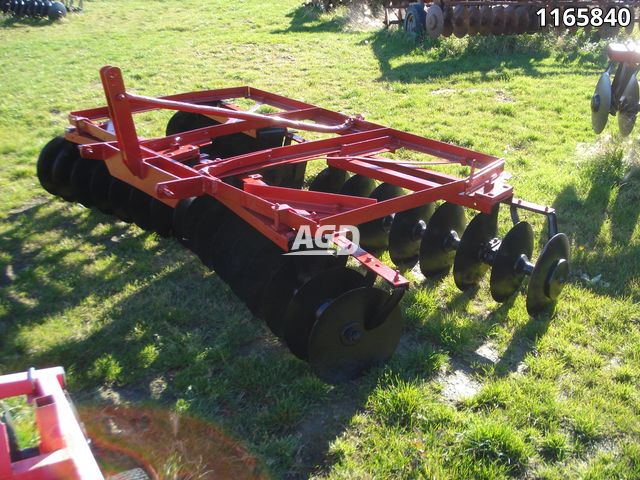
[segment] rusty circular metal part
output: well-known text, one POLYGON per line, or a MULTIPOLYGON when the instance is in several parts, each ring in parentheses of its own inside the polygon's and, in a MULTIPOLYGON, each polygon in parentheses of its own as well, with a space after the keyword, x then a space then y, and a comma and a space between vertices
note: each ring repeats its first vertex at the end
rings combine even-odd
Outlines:
POLYGON ((518 222, 503 238, 497 251, 491 267, 490 286, 491 295, 496 302, 504 302, 516 292, 522 283, 526 274, 524 269, 519 267, 519 262, 528 261, 531 257, 533 250, 534 237, 533 230, 528 222, 518 222))
POLYGON ((528 313, 533 316, 553 309, 564 286, 568 280, 570 268, 569 262, 570 254, 570 248, 569 241, 566 235, 562 233, 558 233, 550 239, 543 249, 532 271, 528 287, 526 304, 528 313))
POLYGON ((621 98, 619 103, 618 120, 618 124, 620 132, 623 136, 628 136, 634 128, 638 111, 638 107, 640 100, 640 95, 638 82, 635 72, 630 78, 621 98))
POLYGON ((491 6, 485 5, 479 8, 480 20, 478 30, 479 34, 483 36, 491 35, 492 21, 492 10, 491 6))
POLYGON ((450 6, 445 6, 443 12, 444 17, 442 35, 445 37, 450 37, 453 33, 453 8, 450 6))
POLYGON ((58 195, 58 189, 53 179, 53 165, 58 155, 62 150, 66 142, 65 138, 61 136, 58 136, 49 141, 43 148, 40 153, 37 162, 37 177, 42 187, 49 193, 53 195, 58 195))
POLYGON ((504 10, 505 20, 504 34, 509 35, 517 33, 518 22, 518 18, 516 14, 516 7, 512 5, 508 5, 504 10))
POLYGON ((318 312, 327 304, 346 292, 361 287, 365 286, 365 277, 357 271, 346 267, 339 267, 330 270, 326 270, 311 278, 297 290, 287 306, 283 316, 283 337, 291 352, 299 358, 306 360, 308 356, 309 337, 317 318, 318 312))
POLYGON ((478 284, 489 268, 489 266, 483 259, 481 253, 495 237, 497 232, 497 215, 493 215, 478 213, 471 221, 465 230, 461 238, 455 255, 453 271, 456 286, 461 290, 465 290, 478 284))
POLYGON ((527 7, 523 6, 518 6, 515 10, 516 24, 515 33, 519 34, 523 34, 527 32, 529 28, 529 12, 527 7))
POLYGON ((598 82, 594 93, 591 100, 591 111, 592 127, 595 133, 599 134, 603 131, 607 123, 612 101, 612 86, 609 72, 607 71, 602 74, 598 82))
POLYGON ((346 382, 359 376, 372 367, 384 364, 391 357, 399 342, 403 328, 403 318, 397 304, 385 318, 379 318, 378 313, 385 309, 385 304, 390 300, 390 296, 386 291, 373 287, 362 287, 348 291, 321 308, 311 332, 307 349, 309 362, 318 377, 331 384, 346 382))
POLYGON ((453 9, 453 16, 452 21, 453 29, 453 33, 456 37, 461 38, 468 34, 468 29, 467 23, 468 19, 468 9, 463 5, 456 5, 453 9))
POLYGON ((444 14, 440 6, 436 4, 433 4, 427 8, 426 13, 426 18, 425 22, 427 35, 433 40, 437 39, 443 32, 444 26, 444 14))
POLYGON ((469 35, 476 35, 480 33, 480 23, 481 17, 480 12, 480 8, 476 6, 468 6, 467 9, 467 29, 469 35))
POLYGON ((492 12, 491 33, 494 35, 501 35, 505 33, 506 21, 505 8, 499 5, 492 7, 492 12))
POLYGON ((323 170, 314 178, 309 187, 309 191, 314 191, 328 193, 338 193, 348 178, 348 171, 332 167, 328 167, 323 170))

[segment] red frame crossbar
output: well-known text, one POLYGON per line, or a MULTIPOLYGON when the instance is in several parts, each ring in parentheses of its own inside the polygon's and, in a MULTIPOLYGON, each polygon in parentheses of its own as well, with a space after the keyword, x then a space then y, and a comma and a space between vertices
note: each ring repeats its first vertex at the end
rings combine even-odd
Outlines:
POLYGON ((36 423, 40 435, 39 455, 12 463, 6 424, 0 422, 0 480, 102 480, 103 476, 99 469, 76 417, 63 389, 65 385, 64 370, 60 367, 52 368, 0 376, 0 399, 25 395, 34 406, 36 423))
MULTIPOLYGON (((120 68, 108 66, 100 70, 108 106, 71 113, 66 138, 81 145, 81 157, 105 161, 111 174, 172 207, 180 200, 194 196, 211 195, 286 251, 296 230, 306 225, 314 235, 319 227, 330 225, 356 225, 439 200, 447 201, 487 213, 499 202, 510 203, 513 197, 512 187, 505 182, 503 159, 387 127, 250 87, 228 88, 153 98, 133 94, 126 91, 120 68), (267 168, 310 161, 324 158, 330 166, 401 187, 408 191, 407 195, 383 201, 303 190, 269 186, 255 173, 267 168), (241 132, 251 134, 267 125, 326 133, 328 137, 309 142, 295 136, 292 144, 223 159, 202 159, 199 149, 218 137, 241 132), (166 137, 147 139, 138 136, 133 118, 135 114, 162 108, 197 113, 211 117, 223 123, 166 137), (381 155, 405 149, 434 157, 438 162, 393 161, 381 155), (277 113, 265 114, 242 110, 229 102, 239 97, 280 109, 277 113), (469 168, 468 176, 455 176, 428 168, 430 163, 450 163, 469 168), (227 177, 243 178, 243 186, 239 188, 224 182, 227 177), (223 101, 221 106, 202 105, 223 101)), ((397 287, 408 282, 391 269, 377 262, 369 262, 366 266, 397 287)), ((539 206, 540 212, 549 210, 539 206)))

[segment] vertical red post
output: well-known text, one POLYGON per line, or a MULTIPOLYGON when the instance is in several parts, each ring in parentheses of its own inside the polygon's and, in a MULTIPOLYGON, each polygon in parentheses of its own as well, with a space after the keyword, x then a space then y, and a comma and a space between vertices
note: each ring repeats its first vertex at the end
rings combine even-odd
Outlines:
POLYGON ((140 178, 144 178, 144 165, 142 161, 142 155, 130 105, 127 96, 121 71, 118 67, 106 66, 100 70, 100 74, 108 105, 109 114, 117 137, 117 141, 125 164, 134 175, 140 178))

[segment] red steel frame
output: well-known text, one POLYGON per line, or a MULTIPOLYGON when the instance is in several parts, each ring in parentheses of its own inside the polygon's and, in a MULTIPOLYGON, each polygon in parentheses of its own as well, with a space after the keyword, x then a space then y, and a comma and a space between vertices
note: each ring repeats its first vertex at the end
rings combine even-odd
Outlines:
POLYGON ((64 370, 60 367, 38 370, 32 369, 28 372, 0 376, 0 399, 26 395, 35 408, 35 417, 40 437, 39 449, 40 455, 11 463, 9 444, 6 425, 0 421, 0 480, 102 480, 103 476, 99 469, 76 417, 63 389, 65 385, 64 370))
MULTIPOLYGON (((322 225, 356 225, 442 199, 489 214, 499 201, 548 215, 553 209, 513 199, 512 187, 505 183, 504 159, 390 128, 250 87, 240 87, 188 93, 158 98, 143 97, 126 91, 120 69, 106 65, 100 72, 108 106, 71 113, 66 138, 80 145, 82 158, 104 160, 112 175, 173 207, 182 199, 208 194, 222 203, 287 252, 295 230, 307 224, 313 234, 322 225), (271 186, 264 183, 256 172, 266 168, 303 162, 323 158, 331 166, 399 186, 409 191, 407 195, 379 202, 373 199, 271 186), (199 148, 211 143, 212 138, 242 132, 249 134, 269 125, 332 134, 327 138, 307 142, 295 135, 293 144, 224 159, 204 159, 191 168, 185 162, 201 158, 199 148), (149 139, 139 138, 132 115, 161 108, 203 114, 225 123, 166 137, 149 139), (440 161, 469 167, 469 175, 459 177, 428 169, 420 168, 410 162, 393 161, 379 156, 402 148, 433 156, 440 161), (278 113, 265 115, 242 110, 226 101, 245 98, 280 109, 278 113), (238 188, 222 181, 231 176, 243 178, 243 187, 238 188), (220 108, 201 104, 224 101, 220 108)), ((395 286, 402 286, 408 283, 402 276, 362 250, 353 255, 368 268, 395 286)), ((344 246, 349 241, 334 231, 336 243, 344 246)))

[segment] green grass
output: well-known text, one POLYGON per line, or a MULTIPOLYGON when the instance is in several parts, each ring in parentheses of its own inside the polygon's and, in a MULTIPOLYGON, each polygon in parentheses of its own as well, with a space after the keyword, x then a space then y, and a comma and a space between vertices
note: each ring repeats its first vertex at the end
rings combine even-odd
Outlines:
MULTIPOLYGON (((200 415, 223 427, 256 454, 273 477, 384 478, 637 478, 640 474, 640 306, 640 184, 631 142, 608 136, 598 139, 590 130, 589 99, 604 63, 601 45, 593 45, 584 38, 525 37, 518 39, 447 39, 423 48, 394 32, 353 30, 340 12, 322 15, 301 7, 298 0, 263 2, 178 2, 85 1, 86 12, 57 23, 0 19, 0 159, 0 373, 61 364, 67 369, 73 396, 80 401, 99 389, 114 389, 124 398, 150 398, 169 407, 200 415), (522 294, 502 306, 491 300, 486 279, 477 292, 459 293, 451 278, 416 285, 402 301, 407 325, 401 346, 389 365, 345 386, 331 387, 320 381, 258 322, 220 279, 179 246, 105 216, 48 196, 36 183, 35 161, 42 146, 65 127, 67 112, 104 104, 97 71, 106 63, 122 67, 129 88, 148 95, 248 84, 341 111, 364 114, 370 120, 505 157, 518 196, 558 208, 560 228, 570 236, 574 258, 572 278, 553 318, 529 319, 522 294), (440 376, 462 367, 482 388, 468 399, 446 399, 440 376), (499 360, 489 363, 475 351, 489 341, 499 360)), ((144 131, 161 132, 167 117, 150 116, 144 120, 144 131)), ((531 218, 538 233, 537 252, 544 241, 544 222, 531 218)))

